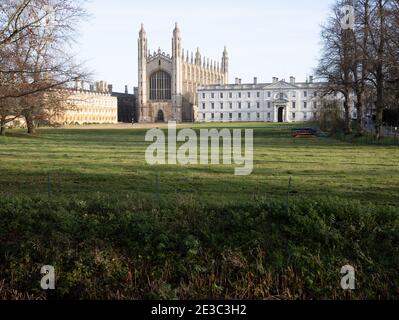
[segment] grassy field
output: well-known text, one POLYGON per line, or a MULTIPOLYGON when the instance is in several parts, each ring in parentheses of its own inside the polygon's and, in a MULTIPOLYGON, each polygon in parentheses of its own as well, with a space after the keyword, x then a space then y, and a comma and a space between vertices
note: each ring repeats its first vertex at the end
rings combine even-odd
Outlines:
MULTIPOLYGON (((144 152, 149 143, 143 141, 147 129, 41 129, 34 137, 15 129, 0 140, 0 299, 316 299, 399 299, 399 147, 344 142, 328 138, 295 141, 290 135, 291 125, 255 124, 227 124, 216 127, 238 128, 242 126, 254 128, 255 169, 250 177, 234 177, 234 166, 150 166, 145 163, 144 152), (52 265, 56 268, 57 286, 53 293, 40 290, 40 268, 44 265, 52 265), (356 268, 356 291, 346 292, 340 288, 340 270, 346 263, 356 268), (293 183, 288 191, 289 177, 293 183)), ((211 128, 206 125, 196 125, 194 129, 211 128)))
MULTIPOLYGON (((238 201, 251 199, 255 196, 280 197, 286 195, 289 177, 292 177, 293 195, 308 197, 328 195, 348 199, 355 199, 383 204, 397 205, 399 201, 399 148, 394 146, 378 146, 356 145, 329 139, 305 140, 293 140, 290 135, 290 126, 278 126, 269 124, 251 125, 255 130, 255 158, 253 175, 244 178, 233 176, 233 166, 150 166, 145 163, 144 153, 148 144, 144 140, 146 130, 116 130, 42 129, 36 137, 25 136, 17 131, 4 138, 0 138, 0 169, 2 173, 0 178, 1 194, 6 195, 24 194, 31 195, 44 194, 48 192, 50 178, 52 195, 81 195, 94 192, 109 193, 138 193, 153 194, 158 192, 156 179, 159 174, 159 192, 166 197, 171 194, 190 194, 204 201, 238 201)), ((233 124, 226 127, 239 127, 233 124)), ((195 126, 199 129, 206 126, 195 126)))

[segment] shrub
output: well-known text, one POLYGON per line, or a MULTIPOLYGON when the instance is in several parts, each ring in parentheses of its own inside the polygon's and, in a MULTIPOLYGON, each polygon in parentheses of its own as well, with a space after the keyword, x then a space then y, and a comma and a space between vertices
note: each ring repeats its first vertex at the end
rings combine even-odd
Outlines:
POLYGON ((277 296, 286 299, 345 299, 346 295, 340 287, 340 268, 348 263, 356 268, 357 289, 351 296, 355 299, 399 298, 399 219, 397 208, 331 198, 293 200, 289 207, 282 201, 261 199, 238 205, 223 203, 218 205, 200 204, 188 198, 180 197, 154 205, 154 199, 139 196, 113 197, 97 194, 85 198, 67 199, 63 198, 49 199, 45 197, 0 199, 0 298, 113 299, 263 299, 277 296), (56 290, 48 296, 40 289, 40 267, 47 264, 54 265, 57 277, 56 290))

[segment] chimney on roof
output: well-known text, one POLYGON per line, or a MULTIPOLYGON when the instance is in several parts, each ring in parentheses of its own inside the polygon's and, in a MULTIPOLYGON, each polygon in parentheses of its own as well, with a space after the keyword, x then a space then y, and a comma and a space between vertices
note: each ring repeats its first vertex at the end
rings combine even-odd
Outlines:
POLYGON ((126 94, 130 93, 128 91, 128 87, 129 86, 125 85, 125 94, 126 94))
POLYGON ((295 77, 291 76, 290 79, 290 84, 295 85, 296 81, 295 77))
POLYGON ((235 84, 238 85, 239 83, 239 78, 235 78, 235 84))
POLYGON ((309 82, 312 83, 313 83, 314 79, 314 77, 312 76, 309 77, 309 82))
POLYGON ((279 79, 278 77, 273 77, 273 83, 277 83, 279 79))
POLYGON ((257 77, 254 77, 254 84, 257 85, 258 81, 257 77))
POLYGON ((109 93, 113 93, 113 85, 111 84, 109 85, 108 86, 108 91, 109 93))
POLYGON ((242 79, 240 77, 239 82, 240 86, 242 83, 242 79))
POLYGON ((92 84, 90 84, 90 88, 89 86, 90 91, 94 91, 94 85, 92 84))
POLYGON ((99 90, 97 91, 102 92, 106 91, 104 89, 105 85, 104 81, 100 81, 99 84, 99 90))

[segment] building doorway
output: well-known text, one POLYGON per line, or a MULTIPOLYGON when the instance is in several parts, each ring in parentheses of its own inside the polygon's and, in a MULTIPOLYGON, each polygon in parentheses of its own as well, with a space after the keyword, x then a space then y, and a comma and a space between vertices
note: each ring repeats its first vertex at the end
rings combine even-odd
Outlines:
POLYGON ((157 122, 165 122, 164 112, 161 110, 159 110, 158 113, 157 118, 157 122))
POLYGON ((279 123, 283 123, 284 121, 284 107, 279 107, 278 110, 278 121, 279 123))

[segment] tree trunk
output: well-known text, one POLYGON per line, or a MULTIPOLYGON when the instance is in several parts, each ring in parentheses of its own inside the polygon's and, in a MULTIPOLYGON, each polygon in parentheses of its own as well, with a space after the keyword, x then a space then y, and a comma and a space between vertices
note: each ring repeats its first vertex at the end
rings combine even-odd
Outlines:
POLYGON ((385 94, 384 93, 384 87, 385 79, 383 67, 384 67, 385 40, 385 17, 383 1, 382 0, 378 0, 377 7, 378 5, 378 11, 380 27, 379 33, 380 37, 378 49, 377 54, 376 82, 376 119, 375 128, 376 126, 376 138, 378 142, 381 139, 382 135, 383 115, 385 94))
POLYGON ((365 100, 366 80, 368 72, 367 68, 368 62, 368 50, 369 28, 369 0, 365 0, 363 4, 364 14, 364 19, 362 23, 363 25, 363 46, 361 56, 361 66, 362 70, 361 75, 361 81, 360 86, 357 87, 357 104, 356 106, 358 118, 357 121, 357 135, 362 136, 365 130, 364 126, 364 119, 365 121, 364 115, 366 110, 365 104, 365 100))
POLYGON ((34 125, 28 125, 28 134, 35 134, 35 129, 34 125))
POLYGON ((349 94, 345 94, 344 103, 344 123, 345 121, 344 133, 347 135, 351 134, 352 130, 351 124, 350 107, 350 103, 349 94))
POLYGON ((378 107, 377 109, 377 113, 375 119, 375 137, 378 141, 381 140, 382 136, 382 122, 383 110, 378 110, 378 107))
POLYGON ((0 134, 1 136, 5 136, 6 134, 6 123, 5 118, 2 117, 0 120, 0 134))
POLYGON ((35 127, 33 119, 29 116, 25 116, 26 124, 27 126, 27 130, 28 134, 35 134, 35 127))
POLYGON ((384 75, 382 69, 382 64, 378 66, 377 73, 376 83, 377 83, 376 89, 377 93, 376 102, 376 120, 375 124, 376 136, 377 141, 381 140, 382 134, 383 119, 384 101, 384 75))
POLYGON ((363 94, 359 93, 358 92, 356 104, 357 117, 356 136, 362 136, 364 133, 364 111, 363 98, 363 94))

